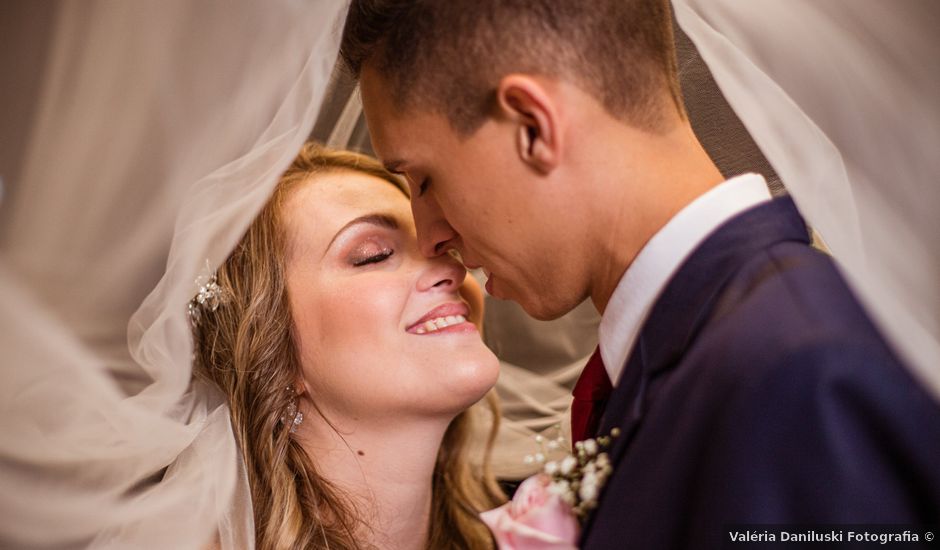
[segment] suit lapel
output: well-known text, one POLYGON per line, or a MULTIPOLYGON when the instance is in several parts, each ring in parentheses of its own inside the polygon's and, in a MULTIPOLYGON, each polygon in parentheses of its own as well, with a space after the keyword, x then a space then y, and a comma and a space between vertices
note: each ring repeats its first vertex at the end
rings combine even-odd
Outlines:
MULTIPOLYGON (((626 362, 619 381, 614 389, 603 416, 599 435, 608 435, 615 427, 621 431, 608 452, 615 468, 640 427, 647 407, 646 391, 651 379, 678 364, 712 314, 715 305, 728 282, 741 266, 759 251, 781 241, 795 241, 809 244, 809 238, 804 223, 791 199, 781 198, 745 211, 722 225, 689 256, 671 279, 654 305, 626 362)), ((587 533, 593 518, 592 513, 584 526, 587 533)))

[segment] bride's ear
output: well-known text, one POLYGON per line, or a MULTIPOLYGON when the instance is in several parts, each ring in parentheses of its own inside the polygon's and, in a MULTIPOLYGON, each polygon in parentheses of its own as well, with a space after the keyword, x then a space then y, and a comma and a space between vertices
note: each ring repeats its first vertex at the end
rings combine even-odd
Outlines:
POLYGON ((295 378, 293 385, 291 386, 292 390, 297 398, 301 398, 305 395, 308 395, 310 392, 305 379, 302 372, 298 372, 295 378))
POLYGON ((538 79, 528 75, 512 74, 502 78, 497 91, 498 104, 503 116, 517 125, 516 136, 517 154, 522 161, 541 174, 548 174, 556 168, 560 159, 561 145, 561 135, 558 129, 559 118, 555 99, 538 79))

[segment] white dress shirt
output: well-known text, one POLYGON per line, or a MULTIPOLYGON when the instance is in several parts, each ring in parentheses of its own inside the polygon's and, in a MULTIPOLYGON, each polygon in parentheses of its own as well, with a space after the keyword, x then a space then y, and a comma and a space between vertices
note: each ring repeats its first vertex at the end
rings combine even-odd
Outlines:
POLYGON ((641 250, 620 280, 608 303, 599 327, 599 345, 603 361, 611 381, 616 386, 627 359, 653 305, 672 276, 696 247, 724 222, 747 209, 772 199, 765 180, 760 174, 749 173, 726 180, 697 198, 681 210, 660 229, 641 250))

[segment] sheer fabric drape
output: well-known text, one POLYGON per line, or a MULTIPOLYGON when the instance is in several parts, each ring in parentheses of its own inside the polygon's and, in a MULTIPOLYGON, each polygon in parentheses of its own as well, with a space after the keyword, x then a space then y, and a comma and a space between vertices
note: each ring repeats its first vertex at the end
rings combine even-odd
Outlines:
MULTIPOLYGON (((251 548, 254 536, 244 476, 224 403, 206 387, 190 387, 191 343, 186 309, 197 276, 227 255, 311 130, 335 59, 344 2, 332 1, 200 2, 143 0, 132 2, 93 1, 46 4, 50 22, 44 33, 19 37, 18 48, 44 52, 35 87, 21 92, 18 104, 30 107, 18 139, 25 142, 20 156, 5 163, 0 232, 0 407, 0 523, 0 546, 191 548, 203 546, 218 531, 224 548, 251 548)), ((27 14, 31 1, 4 6, 7 15, 27 14)))
POLYGON ((940 4, 927 0, 880 1, 876 0, 748 0, 673 0, 676 18, 704 59, 725 97, 783 181, 810 225, 818 232, 874 320, 916 376, 936 396, 940 397, 940 238, 940 187, 935 182, 940 169, 940 106, 936 92, 940 87, 940 41, 935 30, 940 24, 940 4))

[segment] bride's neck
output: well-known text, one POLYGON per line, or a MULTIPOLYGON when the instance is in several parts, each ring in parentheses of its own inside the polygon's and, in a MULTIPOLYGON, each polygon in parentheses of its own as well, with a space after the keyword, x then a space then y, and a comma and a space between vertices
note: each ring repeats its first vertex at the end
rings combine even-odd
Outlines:
POLYGON ((433 473, 439 448, 448 424, 446 419, 414 421, 382 422, 360 420, 352 424, 337 425, 335 430, 321 417, 315 413, 305 417, 296 437, 318 469, 319 474, 335 485, 352 495, 364 519, 365 528, 358 534, 364 543, 380 548, 418 550, 426 547, 430 521, 433 473))

